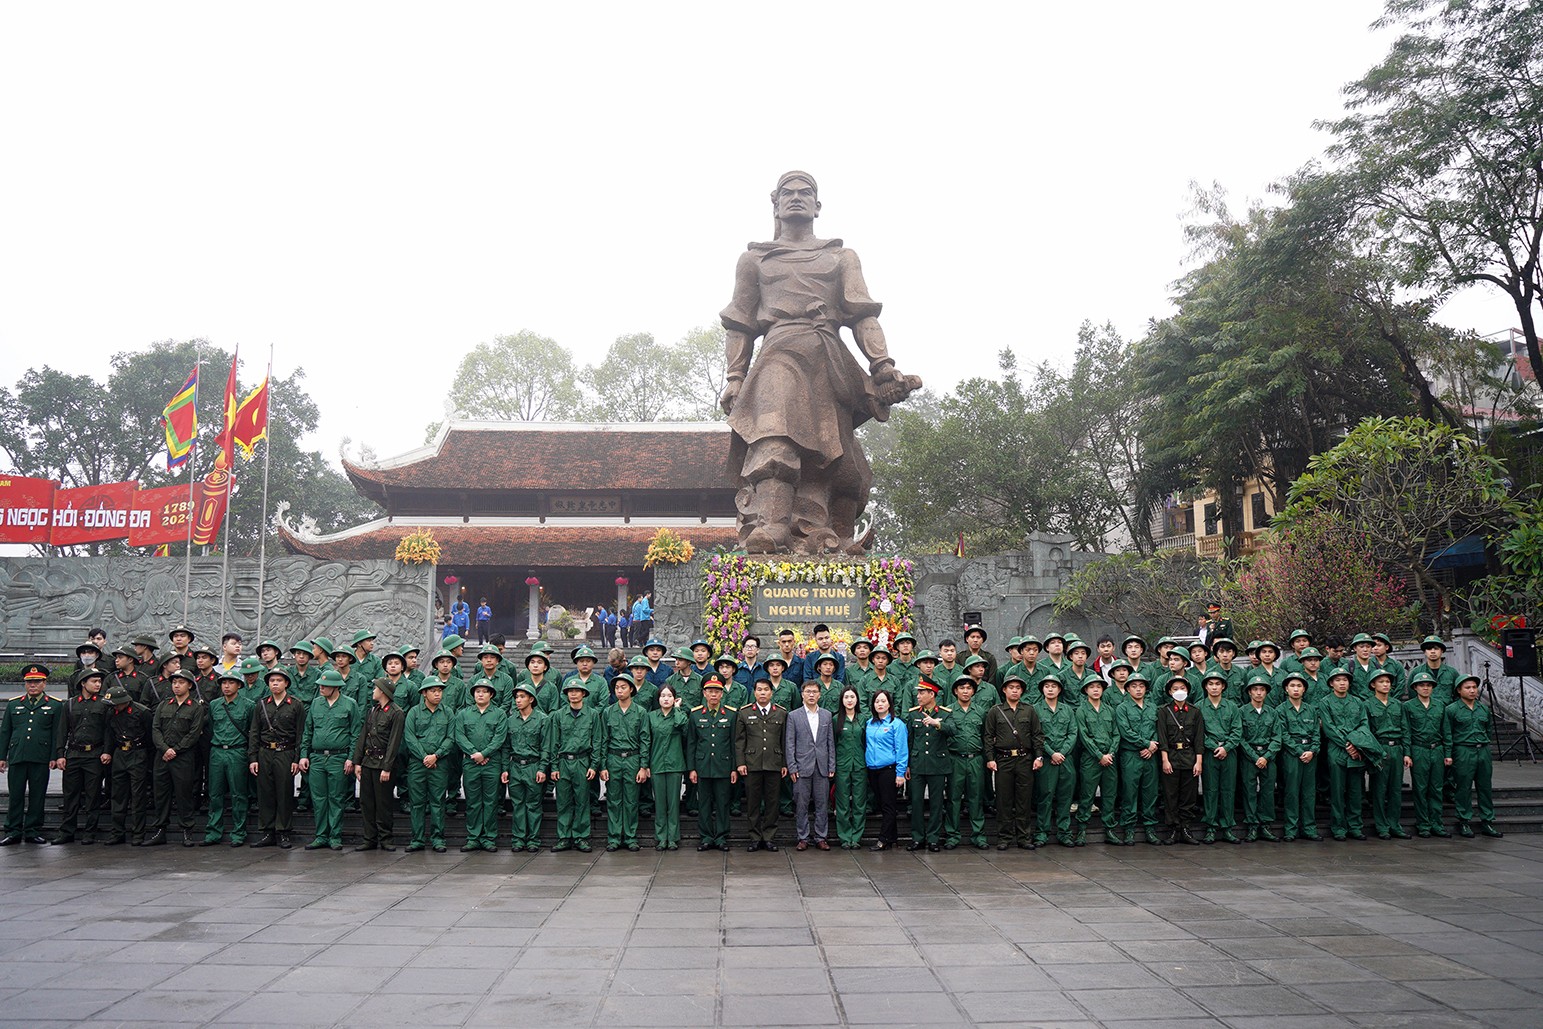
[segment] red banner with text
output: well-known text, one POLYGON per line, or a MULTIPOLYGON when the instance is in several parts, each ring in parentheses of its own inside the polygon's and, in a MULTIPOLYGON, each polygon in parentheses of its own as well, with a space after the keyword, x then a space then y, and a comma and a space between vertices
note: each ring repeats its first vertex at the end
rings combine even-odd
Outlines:
POLYGON ((137 482, 130 481, 69 489, 60 489, 55 492, 52 526, 49 542, 56 547, 125 538, 128 534, 137 482))
POLYGON ((0 476, 0 543, 45 544, 49 542, 56 484, 53 480, 13 476, 0 476))
POLYGON ((136 491, 133 500, 133 513, 128 533, 128 543, 132 546, 153 546, 187 540, 194 505, 185 486, 170 486, 156 489, 136 491))

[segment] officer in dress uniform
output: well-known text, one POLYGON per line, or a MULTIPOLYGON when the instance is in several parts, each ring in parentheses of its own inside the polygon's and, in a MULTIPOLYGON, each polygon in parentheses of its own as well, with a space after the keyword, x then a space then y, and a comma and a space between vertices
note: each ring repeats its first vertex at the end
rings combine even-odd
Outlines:
POLYGON ((1201 751, 1205 741, 1204 719, 1200 709, 1188 700, 1188 680, 1177 675, 1167 682, 1169 701, 1158 713, 1157 728, 1165 806, 1170 832, 1163 842, 1196 845, 1200 842, 1190 831, 1190 826, 1198 817, 1199 783, 1204 761, 1201 751))
POLYGON ((100 667, 83 667, 74 675, 75 695, 64 703, 63 788, 63 810, 59 829, 51 844, 72 843, 80 830, 79 843, 86 844, 94 842, 99 820, 97 802, 105 770, 112 758, 106 747, 108 706, 100 695, 105 676, 100 667))
POLYGON ((921 679, 917 687, 919 704, 908 711, 904 719, 908 730, 909 762, 906 778, 909 785, 911 801, 911 841, 905 849, 912 851, 925 848, 934 853, 941 850, 946 781, 952 765, 942 728, 944 720, 950 713, 949 709, 935 703, 939 687, 929 679, 921 679))
POLYGON ((45 693, 48 669, 40 664, 31 664, 23 669, 24 695, 10 702, 0 720, 0 773, 7 774, 8 808, 1 845, 11 845, 24 841, 35 845, 49 842, 42 835, 45 795, 50 771, 57 767, 64 754, 64 704, 45 693))
POLYGON ((785 742, 788 710, 773 703, 771 683, 764 678, 755 684, 753 703, 737 708, 734 739, 737 769, 744 784, 749 822, 749 851, 778 851, 775 841, 778 817, 778 797, 781 781, 787 777, 785 742))
POLYGON ((734 749, 734 735, 737 711, 721 703, 726 686, 714 675, 701 683, 703 703, 691 709, 687 721, 687 762, 690 782, 698 786, 700 843, 697 850, 728 849, 730 787, 738 778, 734 749))

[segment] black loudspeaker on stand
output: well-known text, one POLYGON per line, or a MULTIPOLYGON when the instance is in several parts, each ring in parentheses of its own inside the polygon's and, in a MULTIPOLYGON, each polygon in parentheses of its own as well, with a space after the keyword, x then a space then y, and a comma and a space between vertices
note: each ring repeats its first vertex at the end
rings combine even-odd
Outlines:
MULTIPOLYGON (((1502 631, 1499 639, 1503 660, 1502 675, 1517 678, 1521 725, 1520 736, 1503 750, 1499 757, 1503 760, 1519 749, 1516 759, 1537 762, 1537 756, 1531 739, 1527 708, 1526 688, 1522 678, 1539 674, 1535 632, 1529 628, 1510 628, 1502 631)), ((1485 684, 1491 700, 1491 710, 1494 711, 1493 690, 1489 680, 1489 663, 1485 662, 1485 684)))

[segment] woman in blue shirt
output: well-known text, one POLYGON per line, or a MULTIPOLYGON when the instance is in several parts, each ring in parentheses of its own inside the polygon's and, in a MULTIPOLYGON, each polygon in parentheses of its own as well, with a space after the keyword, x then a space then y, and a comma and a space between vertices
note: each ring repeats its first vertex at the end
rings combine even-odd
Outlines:
POLYGON ((881 820, 877 841, 870 847, 870 851, 881 851, 893 848, 897 840, 898 788, 904 783, 908 764, 909 750, 906 724, 892 715, 892 695, 887 690, 877 690, 870 699, 871 716, 865 728, 865 755, 870 790, 876 798, 881 820))

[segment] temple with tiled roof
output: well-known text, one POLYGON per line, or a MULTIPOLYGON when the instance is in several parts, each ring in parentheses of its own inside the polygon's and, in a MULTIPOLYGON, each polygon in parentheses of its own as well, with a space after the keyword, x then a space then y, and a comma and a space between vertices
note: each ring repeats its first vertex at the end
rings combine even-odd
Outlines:
POLYGON ((738 486, 730 462, 730 431, 724 423, 659 422, 655 423, 448 422, 429 445, 394 458, 368 463, 343 462, 354 488, 386 510, 383 518, 326 535, 280 521, 279 533, 288 551, 327 560, 391 558, 405 535, 428 528, 441 547, 440 572, 459 579, 473 608, 484 594, 495 612, 495 632, 524 629, 525 579, 536 575, 550 598, 571 608, 615 603, 617 578, 627 578, 634 596, 650 586, 651 576, 642 566, 648 543, 660 527, 670 527, 703 551, 737 542, 734 498, 738 486))

